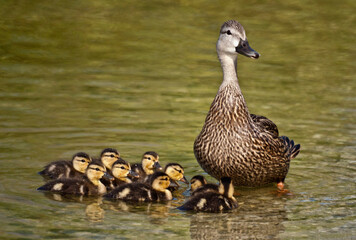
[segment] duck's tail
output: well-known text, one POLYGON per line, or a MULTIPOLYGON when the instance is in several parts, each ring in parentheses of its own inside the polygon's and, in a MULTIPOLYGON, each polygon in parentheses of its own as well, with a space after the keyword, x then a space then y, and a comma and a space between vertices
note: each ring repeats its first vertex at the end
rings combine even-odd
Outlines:
POLYGON ((300 150, 300 144, 297 144, 295 145, 293 140, 291 140, 287 137, 285 136, 281 136, 281 138, 283 141, 286 147, 285 153, 290 156, 290 159, 292 159, 296 157, 299 154, 300 150))

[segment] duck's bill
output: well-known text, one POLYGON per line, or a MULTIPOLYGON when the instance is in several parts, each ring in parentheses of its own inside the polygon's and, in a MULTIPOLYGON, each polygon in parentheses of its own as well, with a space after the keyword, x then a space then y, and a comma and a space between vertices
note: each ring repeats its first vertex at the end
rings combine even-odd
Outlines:
POLYGON ((102 178, 108 180, 109 181, 113 181, 114 179, 114 177, 109 174, 106 172, 105 172, 102 178))
POLYGON ((183 178, 179 180, 184 183, 189 184, 189 183, 185 176, 183 176, 183 178))
POLYGON ((155 167, 153 168, 157 170, 155 171, 159 171, 163 170, 160 164, 158 163, 160 162, 155 162, 153 167, 155 167))
POLYGON ((131 170, 130 170, 128 174, 128 177, 133 178, 139 178, 139 174, 131 170))
POLYGON ((245 56, 252 58, 257 59, 259 58, 260 54, 250 47, 248 41, 246 40, 242 40, 238 43, 240 44, 235 48, 237 53, 238 53, 245 56))
POLYGON ((178 188, 179 186, 179 184, 174 181, 170 181, 170 183, 169 187, 174 188, 178 188))

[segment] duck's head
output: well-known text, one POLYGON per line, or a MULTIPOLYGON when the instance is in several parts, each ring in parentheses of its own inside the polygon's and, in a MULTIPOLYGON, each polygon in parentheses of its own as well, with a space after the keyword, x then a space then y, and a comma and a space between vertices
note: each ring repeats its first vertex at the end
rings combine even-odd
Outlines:
POLYGON ((159 163, 159 156, 156 152, 150 151, 151 152, 147 152, 143 155, 141 163, 142 163, 142 167, 147 175, 153 174, 155 171, 159 171, 163 169, 159 163))
POLYGON ((207 182, 205 178, 201 175, 197 175, 193 177, 192 178, 190 181, 191 186, 190 189, 191 192, 195 191, 196 189, 206 184, 207 184, 207 182))
POLYGON ((149 180, 152 187, 152 188, 156 190, 156 191, 165 192, 166 190, 170 185, 170 177, 166 174, 163 172, 156 172, 150 176, 149 180))
POLYGON ((123 159, 121 157, 120 159, 116 161, 113 163, 111 171, 113 176, 118 179, 127 182, 131 182, 131 180, 127 177, 131 177, 134 178, 139 176, 137 173, 132 171, 131 168, 130 164, 123 159))
POLYGON ((82 173, 86 173, 85 172, 89 164, 92 160, 89 155, 83 152, 78 152, 80 153, 76 153, 72 158, 72 162, 74 169, 82 173))
POLYGON ((229 20, 222 25, 220 31, 220 35, 217 44, 217 51, 219 54, 232 55, 237 55, 238 53, 248 57, 256 59, 260 57, 259 53, 252 49, 249 45, 244 28, 240 23, 234 20, 229 20))
POLYGON ((103 177, 105 176, 106 177, 110 180, 112 180, 112 176, 111 176, 106 173, 106 169, 103 163, 99 161, 94 161, 89 164, 87 169, 86 171, 86 175, 89 180, 96 185, 98 185, 99 180, 103 177))
POLYGON ((100 157, 101 161, 105 166, 107 168, 110 170, 111 170, 113 163, 119 159, 120 155, 120 154, 116 149, 112 148, 106 148, 101 152, 101 156, 100 157))
POLYGON ((164 172, 173 180, 176 181, 181 181, 188 184, 188 182, 184 175, 184 170, 182 166, 180 164, 176 163, 170 163, 166 165, 165 168, 164 172))
POLYGON ((232 183, 232 181, 230 177, 223 177, 220 179, 219 188, 219 193, 229 198, 233 198, 234 191, 234 187, 232 183))

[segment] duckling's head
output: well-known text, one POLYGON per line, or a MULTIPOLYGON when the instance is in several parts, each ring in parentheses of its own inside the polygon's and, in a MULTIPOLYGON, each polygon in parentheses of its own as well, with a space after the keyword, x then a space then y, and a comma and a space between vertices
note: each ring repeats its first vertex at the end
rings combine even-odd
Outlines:
POLYGON ((113 163, 111 171, 113 176, 118 179, 127 182, 131 182, 131 180, 127 178, 129 177, 136 177, 139 175, 135 172, 131 171, 131 167, 130 164, 123 159, 122 158, 118 158, 120 159, 118 160, 113 163))
POLYGON ((234 20, 229 20, 222 25, 220 31, 220 35, 217 44, 217 50, 218 54, 232 55, 235 56, 239 53, 245 56, 256 59, 260 57, 259 53, 252 49, 249 45, 244 28, 240 23, 234 20))
POLYGON ((147 152, 143 155, 141 163, 142 163, 142 167, 146 174, 148 175, 152 174, 156 171, 162 170, 162 168, 160 164, 159 163, 159 155, 155 152, 149 151, 151 152, 147 152))
POLYGON ((206 184, 207 184, 207 182, 205 178, 203 178, 205 177, 201 175, 197 175, 193 177, 192 178, 190 181, 191 186, 190 189, 191 192, 195 191, 196 189, 206 184))
POLYGON ((219 193, 229 198, 233 198, 234 188, 232 181, 230 177, 222 177, 220 180, 219 189, 219 193))
POLYGON ((170 183, 170 178, 166 173, 162 172, 156 172, 150 176, 149 180, 152 187, 154 189, 161 192, 165 192, 168 187, 169 187, 170 183))
POLYGON ((167 164, 164 171, 172 180, 177 181, 181 181, 188 184, 188 182, 184 175, 184 170, 182 166, 180 164, 176 163, 170 163, 168 164, 167 164))
POLYGON ((101 153, 101 158, 100 156, 101 161, 105 166, 107 168, 111 170, 113 163, 119 159, 120 155, 120 154, 116 149, 112 148, 105 148, 101 153))
POLYGON ((104 164, 99 161, 94 161, 89 164, 87 169, 86 171, 86 175, 88 179, 96 185, 97 185, 97 183, 106 173, 106 169, 104 165, 104 164))
POLYGON ((72 158, 72 161, 74 169, 82 173, 86 173, 85 172, 89 164, 92 160, 89 156, 89 155, 83 152, 78 152, 80 153, 76 153, 72 158))

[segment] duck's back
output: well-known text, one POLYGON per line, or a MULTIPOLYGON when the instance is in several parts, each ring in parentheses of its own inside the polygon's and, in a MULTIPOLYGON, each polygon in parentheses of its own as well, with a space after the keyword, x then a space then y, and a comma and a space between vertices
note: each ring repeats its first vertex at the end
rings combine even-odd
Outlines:
POLYGON ((62 179, 53 180, 38 188, 37 190, 44 191, 48 191, 56 193, 64 194, 79 195, 83 195, 87 196, 94 195, 99 195, 97 187, 88 180, 84 179, 86 178, 80 179, 72 179, 60 178, 62 179))
POLYGON ((183 210, 194 211, 215 212, 219 212, 229 210, 231 210, 237 207, 238 205, 235 199, 231 199, 224 196, 216 192, 207 192, 199 194, 198 194, 192 197, 184 204, 180 207, 177 209, 183 210))
POLYGON ((48 180, 52 180, 62 178, 81 178, 85 175, 84 174, 75 170, 71 161, 59 160, 61 161, 56 161, 49 164, 44 167, 44 168, 45 169, 38 173, 44 177, 44 178, 48 180))
POLYGON ((149 184, 136 182, 134 183, 128 183, 121 185, 105 195, 103 196, 109 199, 114 199, 126 201, 141 202, 154 202, 161 201, 165 200, 165 193, 162 193, 153 189, 149 184))
POLYGON ((207 183, 209 184, 206 184, 198 188, 194 191, 192 192, 191 196, 195 196, 202 193, 211 192, 218 192, 219 188, 219 186, 215 184, 207 183))

